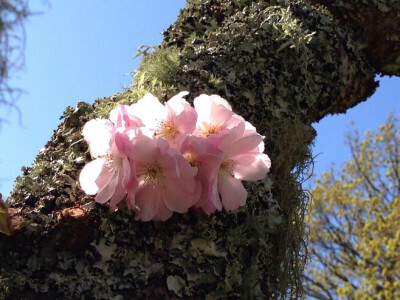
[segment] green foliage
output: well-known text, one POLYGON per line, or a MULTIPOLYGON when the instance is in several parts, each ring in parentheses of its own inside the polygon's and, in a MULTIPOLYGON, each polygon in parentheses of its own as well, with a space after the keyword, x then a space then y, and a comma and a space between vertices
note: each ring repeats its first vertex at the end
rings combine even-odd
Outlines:
POLYGON ((170 47, 166 48, 142 46, 137 56, 142 56, 141 64, 134 74, 132 85, 134 90, 143 90, 144 93, 152 91, 151 92, 160 98, 163 98, 169 91, 173 90, 174 81, 180 69, 180 59, 179 50, 175 47, 170 47))
POLYGON ((119 93, 108 97, 97 99, 94 106, 94 111, 91 117, 94 118, 103 118, 107 119, 111 110, 116 107, 117 104, 125 105, 129 105, 134 103, 145 95, 148 91, 142 89, 138 89, 134 90, 128 89, 123 93, 119 93))
POLYGON ((400 292, 400 224, 399 220, 400 212, 400 121, 391 115, 385 124, 379 127, 379 132, 366 132, 364 140, 360 141, 358 134, 348 136, 348 140, 353 160, 347 161, 340 174, 333 171, 323 174, 312 193, 314 199, 309 206, 309 238, 312 261, 306 273, 308 294, 318 299, 332 299, 338 297, 344 299, 398 299, 400 292))

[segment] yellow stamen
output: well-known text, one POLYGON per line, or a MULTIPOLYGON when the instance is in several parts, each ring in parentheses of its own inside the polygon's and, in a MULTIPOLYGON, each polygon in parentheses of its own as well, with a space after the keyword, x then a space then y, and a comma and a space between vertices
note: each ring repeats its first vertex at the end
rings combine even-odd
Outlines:
POLYGON ((171 121, 161 121, 159 124, 158 128, 155 133, 154 135, 156 136, 160 136, 168 140, 174 140, 179 133, 179 132, 171 121))
POLYGON ((105 155, 99 155, 98 158, 104 158, 108 160, 105 163, 105 164, 109 169, 110 173, 112 171, 116 172, 118 168, 122 166, 122 159, 120 156, 116 156, 112 154, 109 154, 105 155))
POLYGON ((226 174, 232 176, 233 178, 233 173, 234 161, 230 159, 226 159, 224 160, 223 160, 220 166, 220 167, 219 171, 226 174))
POLYGON ((186 153, 185 155, 184 153, 184 158, 187 160, 192 167, 196 167, 200 165, 200 162, 194 154, 190 153, 186 153))
POLYGON ((142 177, 143 175, 143 179, 146 184, 148 183, 154 186, 155 185, 157 184, 162 180, 164 176, 162 168, 157 161, 156 162, 148 164, 147 164, 140 170, 138 170, 138 177, 142 177))
POLYGON ((206 137, 212 134, 216 134, 220 132, 222 130, 221 126, 217 125, 205 124, 204 129, 202 131, 202 136, 205 137, 206 137))

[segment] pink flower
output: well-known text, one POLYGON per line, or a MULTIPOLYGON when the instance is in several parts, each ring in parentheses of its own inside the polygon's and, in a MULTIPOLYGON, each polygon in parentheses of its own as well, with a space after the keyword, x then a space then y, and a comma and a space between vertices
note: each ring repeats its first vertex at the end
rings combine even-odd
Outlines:
POLYGON ((194 100, 195 109, 183 98, 188 92, 181 92, 162 105, 156 97, 148 94, 131 106, 119 105, 111 111, 109 120, 96 119, 88 122, 83 129, 83 136, 89 145, 91 154, 95 159, 84 167, 79 178, 82 189, 88 194, 96 195, 95 200, 101 204, 110 200, 110 208, 116 210, 121 201, 125 200, 127 207, 136 211, 136 219, 144 221, 169 219, 174 212, 183 213, 193 206, 209 215, 216 211, 237 209, 245 204, 247 193, 240 180, 258 180, 263 178, 269 170, 271 163, 269 158, 264 152, 263 138, 251 124, 238 115, 232 112, 232 108, 226 100, 216 95, 201 95, 194 100))
POLYGON ((216 200, 219 199, 215 196, 216 190, 212 189, 215 181, 217 180, 218 172, 223 156, 223 152, 213 146, 210 142, 203 138, 189 135, 183 141, 180 149, 183 155, 190 164, 198 168, 198 172, 195 178, 201 183, 202 187, 200 198, 194 206, 201 209, 205 213, 209 215, 217 210, 221 211, 222 207, 221 202, 216 200))
POLYGON ((94 120, 87 123, 83 130, 84 137, 89 143, 92 156, 97 158, 85 166, 81 172, 79 179, 81 187, 88 195, 96 195, 95 202, 104 203, 110 200, 110 209, 115 210, 119 202, 123 200, 128 191, 134 188, 137 184, 133 162, 130 156, 132 152, 132 146, 127 135, 115 128, 111 122, 100 120, 94 120))
POLYGON ((181 92, 165 103, 165 105, 161 104, 157 98, 150 94, 146 95, 136 103, 131 106, 129 110, 129 114, 133 114, 142 120, 144 126, 145 126, 154 133, 154 136, 161 137, 168 141, 171 147, 178 148, 183 138, 188 134, 192 133, 195 128, 197 118, 197 114, 193 107, 182 97, 188 94, 187 92, 181 92))
POLYGON ((197 174, 197 168, 191 166, 177 150, 170 147, 166 140, 162 138, 148 134, 139 131, 137 136, 132 140, 133 150, 136 164, 138 183, 137 189, 131 191, 132 194, 131 199, 135 198, 135 203, 137 210, 136 218, 143 221, 156 220, 166 220, 172 216, 173 212, 185 213, 198 199, 201 192, 201 185, 196 181, 194 176, 197 174))
POLYGON ((268 172, 271 166, 271 162, 268 156, 262 152, 264 149, 263 137, 257 133, 245 132, 245 123, 239 123, 239 125, 231 129, 230 132, 224 135, 217 147, 224 152, 224 156, 218 172, 218 180, 215 180, 213 188, 219 192, 216 193, 217 201, 222 201, 223 207, 227 210, 234 210, 246 204, 247 192, 240 180, 253 181, 263 179, 268 172))
POLYGON ((111 111, 109 117, 110 121, 113 123, 116 128, 121 128, 125 131, 134 130, 138 129, 140 127, 144 126, 140 118, 139 118, 131 113, 129 113, 130 109, 130 107, 129 106, 117 104, 117 107, 112 110, 111 111))
POLYGON ((91 152, 92 157, 97 157, 101 155, 107 155, 110 148, 110 143, 111 139, 115 132, 115 128, 113 123, 108 120, 98 119, 93 119, 86 123, 82 130, 82 134, 84 138, 87 142, 89 146, 90 154, 91 152))
POLYGON ((211 135, 216 135, 226 133, 232 128, 236 126, 240 123, 245 121, 242 117, 232 112, 232 108, 226 100, 217 95, 208 95, 202 94, 194 99, 194 106, 198 116, 197 120, 196 127, 194 134, 205 138, 211 135))

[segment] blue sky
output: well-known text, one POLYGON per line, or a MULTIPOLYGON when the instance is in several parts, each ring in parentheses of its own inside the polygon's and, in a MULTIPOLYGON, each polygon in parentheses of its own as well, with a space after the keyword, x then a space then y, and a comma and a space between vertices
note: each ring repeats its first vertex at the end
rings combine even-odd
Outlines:
MULTIPOLYGON (((180 10, 186 4, 185 0, 164 1, 160 0, 136 1, 131 0, 103 1, 88 0, 82 1, 71 0, 67 1, 32 1, 32 10, 44 12, 30 18, 26 24, 26 32, 25 69, 15 74, 12 84, 26 90, 17 103, 22 113, 22 123, 19 125, 17 112, 0 107, 0 117, 8 119, 9 123, 3 124, 0 134, 0 192, 7 197, 12 189, 15 177, 21 174, 21 165, 29 166, 40 149, 45 145, 60 122, 59 118, 67 105, 75 106, 78 101, 92 102, 98 97, 108 96, 121 91, 124 87, 129 85, 131 78, 130 73, 139 65, 139 59, 133 60, 139 46, 159 44, 162 39, 161 33, 175 20, 180 10)), ((384 122, 391 110, 398 114, 400 110, 400 78, 384 78, 381 82, 381 86, 372 98, 350 110, 344 115, 328 117, 315 126, 318 133, 314 151, 317 156, 314 171, 318 174, 328 169, 333 161, 338 167, 344 160, 349 158, 349 152, 343 144, 343 137, 352 119, 356 122, 354 128, 362 132, 368 129, 374 129, 384 122)))

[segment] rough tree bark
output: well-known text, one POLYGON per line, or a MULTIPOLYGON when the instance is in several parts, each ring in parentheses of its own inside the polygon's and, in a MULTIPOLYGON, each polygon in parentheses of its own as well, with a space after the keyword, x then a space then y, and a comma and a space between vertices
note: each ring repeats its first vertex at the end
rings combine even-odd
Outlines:
POLYGON ((0 298, 27 299, 81 298, 88 299, 173 299, 180 297, 194 299, 216 299, 237 298, 250 299, 297 298, 302 295, 301 275, 307 255, 303 225, 306 197, 301 188, 302 174, 312 160, 309 147, 316 135, 311 124, 330 114, 343 112, 371 96, 379 83, 374 81, 375 74, 400 75, 400 2, 390 0, 292 0, 259 1, 241 0, 190 0, 173 25, 166 31, 163 43, 152 53, 144 52, 144 59, 131 91, 99 100, 93 104, 79 103, 75 109, 68 107, 63 116, 63 121, 31 167, 24 169, 24 176, 17 178, 16 187, 9 200, 8 214, 13 231, 11 235, 0 234, 0 298), (249 195, 248 204, 237 212, 222 212, 210 217, 192 213, 174 216, 166 222, 135 222, 131 213, 122 209, 114 213, 97 204, 78 187, 77 176, 90 157, 80 132, 83 125, 89 119, 106 115, 116 102, 131 103, 138 99, 146 89, 165 99, 182 90, 190 91, 190 100, 200 93, 217 93, 232 103, 235 111, 251 121, 266 138, 266 150, 273 162, 272 171, 265 180, 246 185, 249 195))

